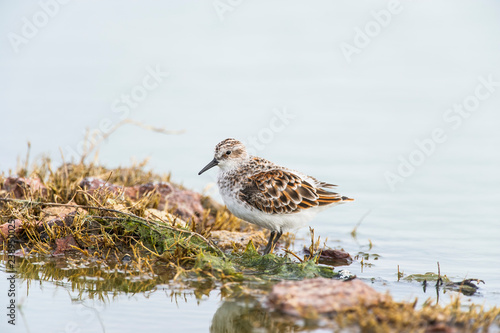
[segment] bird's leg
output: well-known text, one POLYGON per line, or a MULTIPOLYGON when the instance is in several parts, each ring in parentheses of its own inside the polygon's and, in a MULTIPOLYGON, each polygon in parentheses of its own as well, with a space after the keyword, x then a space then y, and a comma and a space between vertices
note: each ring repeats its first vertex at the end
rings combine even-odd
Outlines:
POLYGON ((274 248, 276 245, 278 241, 282 235, 283 234, 282 230, 281 230, 277 232, 276 236, 273 241, 273 246, 272 244, 271 249, 275 249, 274 248))
POLYGON ((271 250, 273 246, 273 239, 275 238, 276 232, 277 231, 271 231, 270 237, 269 238, 268 243, 265 248, 263 254, 264 255, 268 254, 271 250))

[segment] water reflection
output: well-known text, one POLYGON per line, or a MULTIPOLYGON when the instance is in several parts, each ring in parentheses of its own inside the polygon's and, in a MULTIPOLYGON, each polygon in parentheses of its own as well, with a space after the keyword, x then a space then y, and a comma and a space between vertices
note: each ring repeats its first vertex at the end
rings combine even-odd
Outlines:
POLYGON ((289 318, 281 317, 272 313, 267 309, 263 307, 259 301, 251 297, 246 297, 228 301, 224 301, 214 314, 209 332, 216 333, 224 332, 227 333, 240 333, 261 331, 270 332, 294 332, 313 329, 315 325, 307 325, 299 321, 292 320, 289 318))
POLYGON ((157 285, 169 280, 172 278, 172 274, 166 273, 162 275, 152 276, 128 269, 128 264, 112 263, 107 263, 103 261, 88 260, 84 258, 67 256, 65 257, 48 257, 44 258, 34 257, 16 258, 16 277, 22 281, 26 281, 29 289, 30 284, 34 281, 40 281, 41 285, 44 281, 52 282, 56 285, 64 287, 78 292, 74 300, 95 299, 103 301, 107 301, 121 293, 142 293, 146 296, 150 293, 155 291, 157 285))

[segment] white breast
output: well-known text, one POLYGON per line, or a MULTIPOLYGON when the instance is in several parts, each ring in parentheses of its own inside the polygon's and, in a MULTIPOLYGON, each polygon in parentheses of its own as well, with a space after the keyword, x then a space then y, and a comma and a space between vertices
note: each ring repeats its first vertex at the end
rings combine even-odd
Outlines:
POLYGON ((281 231, 285 232, 307 226, 310 221, 314 218, 316 214, 328 207, 316 207, 303 210, 295 213, 283 214, 271 214, 263 212, 245 203, 235 196, 230 193, 225 193, 221 190, 221 195, 228 209, 237 217, 243 220, 274 231, 281 231))

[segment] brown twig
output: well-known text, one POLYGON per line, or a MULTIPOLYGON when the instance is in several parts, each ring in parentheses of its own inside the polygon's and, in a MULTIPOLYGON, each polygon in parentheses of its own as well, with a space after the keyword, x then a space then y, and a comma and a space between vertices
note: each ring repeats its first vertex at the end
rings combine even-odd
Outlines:
POLYGON ((303 260, 294 253, 293 252, 288 250, 289 249, 284 249, 284 252, 290 254, 299 260, 301 263, 305 261, 303 260))
POLYGON ((167 130, 163 128, 155 127, 136 121, 129 119, 124 119, 111 128, 108 132, 102 134, 100 138, 94 141, 89 138, 90 134, 87 130, 86 139, 86 143, 90 143, 88 147, 85 144, 85 149, 81 156, 80 163, 84 164, 83 163, 93 150, 97 147, 113 133, 121 127, 127 123, 138 126, 145 129, 157 132, 164 134, 180 134, 184 133, 184 130, 167 130))

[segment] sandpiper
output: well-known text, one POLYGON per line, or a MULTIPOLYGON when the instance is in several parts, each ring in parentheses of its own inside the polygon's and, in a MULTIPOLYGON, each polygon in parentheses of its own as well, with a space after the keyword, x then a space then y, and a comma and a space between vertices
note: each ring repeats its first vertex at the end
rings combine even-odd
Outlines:
POLYGON ((220 166, 217 181, 219 191, 227 207, 235 216, 246 221, 271 230, 271 234, 263 254, 268 254, 274 247, 283 233, 292 230, 305 226, 319 212, 325 209, 353 199, 338 194, 329 190, 337 185, 323 182, 299 172, 275 164, 262 158, 249 155, 241 142, 231 138, 222 141, 216 145, 214 157, 198 174, 200 175, 214 166, 220 166))

